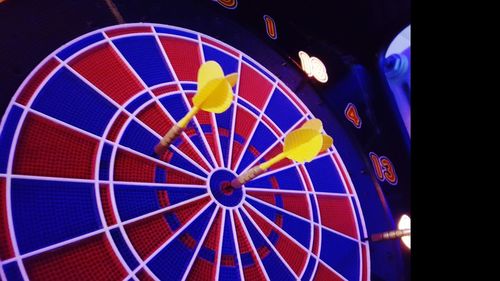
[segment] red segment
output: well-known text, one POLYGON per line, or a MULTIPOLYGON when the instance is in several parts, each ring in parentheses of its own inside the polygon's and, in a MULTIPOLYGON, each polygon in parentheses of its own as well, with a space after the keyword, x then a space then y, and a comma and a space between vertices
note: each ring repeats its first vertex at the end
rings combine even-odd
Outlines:
POLYGON ((267 124, 276 135, 277 136, 279 137, 283 135, 283 133, 274 123, 274 122, 265 115, 262 115, 262 120, 263 120, 265 124, 267 124))
POLYGON ((221 44, 217 42, 206 37, 202 36, 201 38, 202 42, 207 43, 211 45, 221 49, 235 56, 235 57, 239 57, 239 53, 235 50, 231 48, 221 44))
POLYGON ((191 268, 191 270, 186 279, 187 280, 191 281, 195 281, 206 280, 206 281, 215 280, 216 268, 217 261, 215 264, 214 264, 202 258, 198 257, 193 264, 191 268))
POLYGON ((199 49, 199 46, 197 42, 190 41, 178 38, 172 37, 160 36, 160 41, 176 74, 179 81, 197 81, 197 73, 202 61, 199 49))
POLYGON ((136 275, 137 278, 141 281, 155 281, 155 279, 154 279, 143 269, 141 269, 136 275))
POLYGON ((265 234, 268 238, 272 231, 278 234, 278 238, 274 245, 276 249, 297 275, 300 275, 306 265, 307 257, 308 257, 307 252, 296 243, 285 236, 281 230, 275 227, 270 224, 259 215, 245 205, 245 208, 258 226, 265 234))
POLYGON ((325 226, 329 228, 340 232, 344 234, 357 239, 358 236, 355 223, 355 219, 352 211, 351 202, 349 197, 344 197, 324 195, 317 195, 317 198, 320 211, 321 223, 325 226))
POLYGON ((167 191, 165 190, 158 190, 157 193, 159 204, 161 208, 164 208, 170 205, 170 203, 167 191))
POLYGON ((6 260, 10 258, 14 257, 14 252, 12 247, 12 243, 10 235, 8 222, 7 211, 6 185, 6 180, 3 176, 0 179, 0 260, 6 260))
POLYGON ((221 265, 223 266, 227 266, 234 267, 236 265, 235 260, 233 255, 222 255, 221 258, 221 265))
POLYGON ((368 279, 368 260, 369 262, 368 254, 367 245, 362 245, 362 279, 360 280, 365 281, 369 280, 368 279))
POLYGON ((42 83, 46 78, 48 76, 52 73, 57 66, 59 66, 59 62, 54 58, 50 58, 41 68, 34 73, 34 74, 25 85, 17 97, 16 102, 23 105, 27 105, 33 95, 42 83))
POLYGON ((262 110, 270 94, 273 87, 272 83, 265 78, 265 77, 245 63, 242 63, 239 90, 239 96, 243 97, 247 101, 248 101, 258 108, 256 109, 262 110))
POLYGON ((248 238, 246 234, 243 229, 242 224, 239 218, 233 209, 233 216, 235 221, 237 237, 239 248, 240 254, 244 254, 249 253, 251 257, 253 264, 244 266, 243 268, 244 280, 265 280, 266 278, 262 269, 257 259, 256 254, 253 250, 251 246, 248 238))
POLYGON ((13 172, 17 174, 44 176, 75 178, 93 179, 96 154, 98 149, 98 141, 94 139, 39 116, 29 113, 23 125, 18 141, 15 154, 13 172))
POLYGON ((280 82, 278 84, 279 89, 287 95, 294 103, 294 104, 298 106, 300 110, 303 114, 307 114, 307 112, 308 112, 306 108, 302 103, 298 97, 280 82))
POLYGON ((316 273, 313 280, 317 280, 320 281, 325 280, 338 281, 342 281, 345 279, 343 279, 337 274, 325 266, 320 262, 319 261, 316 273))
POLYGON ((195 247, 197 243, 197 242, 189 233, 185 232, 185 233, 181 235, 180 240, 188 249, 193 250, 195 247))
POLYGON ((317 256, 318 256, 319 248, 319 234, 320 236, 319 227, 316 225, 314 225, 314 234, 313 238, 312 253, 317 256))
POLYGON ((270 204, 276 206, 276 197, 279 196, 281 197, 283 204, 282 208, 295 214, 307 219, 310 219, 309 211, 308 206, 310 205, 306 194, 298 194, 278 192, 264 192, 248 191, 247 194, 257 198, 270 204))
POLYGON ((161 86, 154 89, 152 91, 155 96, 159 96, 167 93, 179 91, 179 88, 177 84, 170 84, 162 86, 161 86))
POLYGON ((112 207, 112 203, 108 184, 100 184, 100 199, 107 225, 110 226, 116 224, 116 219, 114 211, 112 207))
POLYGON ((128 117, 129 116, 122 112, 120 112, 118 116, 113 123, 113 124, 107 134, 106 139, 110 140, 111 141, 115 141, 125 122, 127 121, 128 117))
POLYGON ((339 171, 340 170, 342 178, 343 178, 345 183, 347 186, 348 191, 350 194, 354 194, 353 189, 350 182, 345 170, 342 166, 338 156, 337 154, 333 154, 333 157, 335 161, 337 167, 339 171))
POLYGON ((270 204, 274 206, 276 206, 275 196, 274 194, 276 193, 266 192, 248 191, 247 190, 247 195, 257 198, 270 204))
POLYGON ((122 149, 118 149, 116 155, 114 163, 115 163, 114 170, 114 180, 119 181, 146 182, 154 182, 155 168, 158 164, 152 161, 135 154, 129 152, 122 149))
POLYGON ((178 220, 183 224, 189 221, 194 216, 207 204, 211 201, 210 196, 206 196, 202 198, 188 204, 185 204, 169 212, 174 213, 177 217, 178 220))
POLYGON ((204 185, 205 181, 202 180, 191 176, 182 172, 175 170, 171 168, 166 168, 167 176, 166 183, 187 184, 200 185, 204 185))
POLYGON ((118 28, 111 30, 109 30, 105 32, 107 36, 111 38, 114 37, 121 35, 137 33, 150 33, 152 32, 150 26, 137 26, 133 27, 126 27, 118 28))
POLYGON ((254 127, 258 124, 256 124, 257 119, 251 114, 240 106, 238 106, 236 113, 235 134, 238 134, 234 138, 233 146, 232 159, 231 165, 233 170, 236 163, 235 162, 239 159, 241 151, 244 144, 249 141, 250 135, 253 131, 254 127), (238 138, 242 138, 243 143, 239 143, 242 141, 238 138))
POLYGON ((222 209, 219 209, 219 210, 209 231, 203 245, 205 247, 213 250, 217 252, 219 244, 221 228, 221 219, 222 209))
POLYGON ((75 58, 68 64, 108 96, 119 104, 122 105, 133 96, 144 90, 141 84, 136 78, 132 72, 108 43, 105 43, 98 46, 94 47, 75 58))
POLYGON ((115 254, 109 242, 104 234, 100 234, 71 244, 31 257, 25 259, 24 264, 30 280, 82 280, 82 278, 90 280, 121 280, 127 276, 127 272, 115 254))
POLYGON ((307 175, 305 167, 302 164, 298 166, 303 179, 306 185, 307 190, 309 191, 313 191, 312 186, 310 179, 307 175))

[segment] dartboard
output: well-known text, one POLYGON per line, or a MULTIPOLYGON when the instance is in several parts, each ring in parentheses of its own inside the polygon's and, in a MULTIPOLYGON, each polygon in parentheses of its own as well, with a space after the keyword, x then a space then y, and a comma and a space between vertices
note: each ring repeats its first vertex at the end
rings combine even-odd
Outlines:
POLYGON ((306 164, 285 159, 232 193, 222 192, 221 184, 282 152, 285 135, 314 117, 304 103, 272 73, 242 52, 216 39, 197 32, 172 26, 142 23, 113 26, 84 35, 62 46, 37 66, 18 89, 1 122, 0 149, 0 237, 1 278, 8 280, 273 280, 369 280, 369 252, 363 218, 355 188, 344 165, 341 152, 333 146, 306 164), (231 106, 227 111, 217 114, 200 111, 162 157, 155 156, 154 147, 165 133, 190 110, 197 87, 197 71, 202 63, 211 60, 218 62, 226 73, 239 73, 231 106))

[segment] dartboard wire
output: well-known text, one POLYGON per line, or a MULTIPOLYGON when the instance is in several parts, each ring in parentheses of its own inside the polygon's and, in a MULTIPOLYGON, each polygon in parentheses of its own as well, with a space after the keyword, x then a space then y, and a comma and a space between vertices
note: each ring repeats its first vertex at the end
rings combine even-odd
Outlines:
POLYGON ((175 239, 190 225, 195 221, 197 217, 209 208, 214 202, 209 201, 200 211, 199 211, 187 222, 181 227, 166 241, 155 250, 149 257, 144 260, 141 261, 138 267, 134 270, 134 274, 135 274, 142 268, 148 268, 147 263, 149 262, 160 252, 169 244, 175 239))
POLYGON ((302 190, 298 190, 278 189, 274 189, 259 187, 253 187, 245 185, 245 191, 248 192, 252 191, 255 192, 273 193, 280 194, 278 193, 291 194, 313 195, 315 195, 313 194, 325 196, 340 197, 350 197, 348 198, 354 197, 354 195, 346 193, 335 193, 321 192, 302 190))
POLYGON ((245 280, 244 275, 242 264, 238 240, 237 234, 236 232, 235 221, 234 219, 232 210, 228 210, 231 222, 231 227, 233 236, 233 240, 235 245, 235 249, 236 251, 235 255, 238 260, 238 262, 237 260, 240 276, 240 280, 245 280))
MULTIPOLYGON (((84 130, 62 121, 54 118, 31 108, 27 108, 21 105, 16 104, 29 112, 49 120, 54 122, 67 128, 73 130, 90 137, 99 141, 101 140, 110 145, 114 148, 118 148, 126 151, 151 161, 175 170, 189 175, 198 179, 205 181, 206 178, 168 163, 155 158, 137 151, 128 147, 115 142, 110 141, 101 136, 98 136, 84 130)), ((129 118, 124 127, 134 118, 129 117, 129 118)))
POLYGON ((256 229, 269 245, 278 257, 292 274, 295 278, 297 280, 299 280, 299 278, 292 268, 290 266, 277 250, 268 238, 263 232, 247 211, 243 208, 241 208, 240 211, 245 213, 248 218, 252 224, 253 224, 256 229))
POLYGON ((317 270, 317 267, 319 264, 320 263, 327 269, 334 273, 343 280, 346 281, 351 281, 349 280, 337 271, 334 269, 319 257, 319 254, 317 255, 312 254, 312 256, 316 259, 317 263, 316 268, 314 272, 317 270))
POLYGON ((206 228, 200 239, 192 257, 191 258, 189 263, 185 271, 181 280, 184 281, 186 280, 189 274, 201 248, 209 232, 216 217, 218 212, 221 208, 220 206, 216 206, 216 208, 211 218, 208 223, 206 228))
POLYGON ((222 249, 224 238, 224 229, 225 225, 226 213, 225 209, 222 209, 222 216, 221 221, 220 232, 219 236, 218 245, 216 265, 216 269, 215 276, 214 280, 219 280, 219 276, 221 264, 222 249))
POLYGON ((274 82, 271 90, 266 100, 264 105, 260 111, 257 119, 253 128, 244 145, 244 146, 239 155, 235 165, 234 166, 234 171, 237 171, 244 154, 248 148, 249 144, 251 141, 255 133, 258 126, 262 120, 262 117, 273 95, 273 94, 277 87, 277 82, 274 82))
MULTIPOLYGON (((119 50, 114 43, 108 36, 105 32, 101 32, 106 39, 105 41, 112 47, 115 52, 120 58, 122 62, 126 65, 129 71, 133 74, 136 79, 148 93, 152 97, 153 101, 160 106, 165 110, 166 110, 155 95, 153 94, 151 90, 148 86, 138 74, 134 68, 130 64, 119 50)), ((173 147, 173 149, 189 162, 198 166, 203 170, 207 172, 207 171, 195 162, 189 157, 188 157, 178 149, 173 147)), ((163 137, 141 122, 146 129, 151 132, 154 132, 156 136, 160 139, 163 137)), ((160 48, 162 47, 158 46, 160 48)), ((208 165, 210 167, 212 166, 208 165)), ((175 120, 174 121, 175 124, 175 120)))
MULTIPOLYGON (((159 49, 165 62, 169 68, 171 74, 180 92, 181 92, 187 107, 189 104, 185 98, 185 94, 181 84, 174 69, 162 44, 160 40, 160 36, 153 27, 153 33, 159 49)), ((192 147, 198 154, 202 160, 206 163, 208 167, 213 168, 215 167, 208 161, 205 156, 192 141, 187 134, 183 130, 182 134, 192 147)), ((166 108, 161 103, 157 97, 153 95, 157 101, 159 105, 163 110, 171 119, 175 124, 176 121, 170 114, 166 108)), ((203 131, 199 131, 201 138, 204 139, 203 131)), ((198 121, 195 119, 196 123, 198 121)))
POLYGON ((235 213, 238 218, 240 222, 240 226, 241 226, 244 232, 250 245, 254 255, 265 276, 266 280, 270 280, 270 279, 259 255, 246 226, 243 221, 239 211, 240 207, 235 213))
POLYGON ((231 128, 228 153, 227 155, 226 168, 231 169, 231 165, 233 149, 234 141, 235 128, 236 118, 236 112, 238 108, 239 91, 241 83, 242 54, 239 54, 238 61, 238 75, 237 88, 235 92, 233 104, 233 109, 231 123, 231 128))
MULTIPOLYGON (((319 229, 324 229, 338 235, 355 242, 359 244, 360 240, 354 238, 340 232, 332 229, 326 226, 322 225, 320 219, 319 214, 318 217, 319 223, 315 222, 311 222, 311 221, 304 218, 287 210, 280 208, 262 200, 258 198, 248 195, 250 197, 257 202, 272 208, 276 210, 299 219, 308 223, 312 223, 317 226, 321 228, 319 229)), ((252 203, 248 202, 247 203, 251 205, 251 204, 252 203)))
MULTIPOLYGON (((292 131, 298 124, 304 120, 307 120, 306 116, 304 116, 300 119, 285 132, 281 136, 277 136, 277 137, 276 141, 272 144, 264 151, 252 162, 241 170, 243 171, 247 170, 247 169, 252 167, 258 163, 263 157, 277 145, 280 143, 283 143, 284 139, 288 133, 292 131)), ((274 135, 274 131, 271 130, 273 133, 274 135)))

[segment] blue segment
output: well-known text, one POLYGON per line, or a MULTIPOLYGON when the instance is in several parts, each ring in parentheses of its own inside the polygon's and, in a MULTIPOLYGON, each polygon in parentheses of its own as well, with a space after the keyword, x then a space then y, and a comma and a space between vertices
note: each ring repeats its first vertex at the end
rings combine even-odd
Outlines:
POLYGON ((206 133, 212 133, 212 126, 207 124, 200 124, 200 126, 203 132, 206 133))
POLYGON ((96 34, 86 37, 76 42, 65 48, 56 55, 63 60, 67 59, 68 58, 75 53, 88 46, 94 43, 105 39, 102 33, 96 33, 96 34))
POLYGON ((236 133, 234 135, 234 141, 235 141, 243 145, 245 144, 245 139, 240 135, 236 133))
POLYGON ((277 81, 265 70, 264 69, 253 62, 246 56, 243 56, 243 61, 244 61, 249 64, 253 66, 257 71, 266 76, 273 82, 277 81))
POLYGON ((3 269, 7 280, 12 281, 10 280, 17 281, 24 281, 17 262, 15 261, 8 263, 3 265, 3 269))
POLYGON ((102 180, 109 180, 110 162, 111 156, 113 148, 110 144, 104 143, 103 148, 102 146, 101 158, 99 164, 99 179, 102 180))
MULTIPOLYGON (((275 135, 261 122, 259 123, 253 136, 249 144, 249 147, 252 146, 256 148, 259 153, 263 152, 271 146, 277 139, 275 135)), ((256 157, 251 153, 248 148, 244 153, 243 157, 238 167, 237 172, 239 174, 244 171, 242 170, 249 165, 254 161, 256 157)))
POLYGON ((232 228, 232 222, 230 218, 230 211, 227 209, 226 213, 224 225, 223 242, 221 252, 222 255, 231 256, 234 258, 234 266, 227 266, 222 264, 220 265, 219 280, 241 280, 239 269, 239 264, 238 255, 236 250, 234 238, 232 228))
POLYGON ((252 112, 257 116, 261 115, 260 114, 260 113, 254 106, 247 102, 242 98, 238 98, 238 104, 242 105, 244 107, 252 112))
POLYGON ((241 213, 244 222, 247 228, 251 238, 257 250, 262 247, 267 247, 269 250, 269 254, 262 258, 262 262, 271 281, 272 280, 296 280, 292 273, 288 269, 284 263, 280 260, 278 256, 269 245, 244 213, 241 213))
POLYGON ((200 215, 180 234, 154 257, 147 265, 160 280, 181 280, 187 268, 201 238, 203 233, 207 227, 216 205, 214 203, 200 215), (190 248, 182 242, 182 237, 188 233, 196 243, 190 248), (168 266, 170 265, 176 265, 174 266, 168 266))
POLYGON ((198 40, 198 36, 195 34, 188 32, 174 29, 165 27, 155 27, 155 31, 158 33, 170 34, 177 35, 194 39, 198 40))
POLYGON ((280 214, 283 218, 283 224, 281 228, 306 248, 308 248, 311 240, 310 232, 311 224, 306 221, 290 215, 268 206, 259 202, 252 198, 247 197, 247 202, 252 205, 256 209, 270 220, 276 223, 276 217, 280 214))
POLYGON ((202 246, 200 250, 198 256, 212 263, 216 262, 215 261, 215 256, 216 254, 214 250, 202 246))
POLYGON ((206 177, 206 173, 201 170, 196 166, 195 166, 185 158, 178 153, 174 152, 169 162, 171 164, 175 166, 192 172, 201 176, 206 177))
POLYGON ((6 118, 7 118, 2 130, 0 133, 0 173, 6 173, 9 156, 14 134, 18 124, 23 111, 20 107, 13 105, 6 118))
POLYGON ((362 231, 362 226, 361 222, 362 222, 360 215, 359 210, 357 207, 356 203, 353 197, 351 197, 351 201, 353 205, 353 209, 355 210, 356 220, 357 218, 356 224, 358 227, 358 237, 364 237, 363 230, 362 231))
POLYGON ((181 225, 181 224, 176 215, 174 214, 176 213, 169 213, 165 214, 165 219, 166 219, 169 226, 173 231, 176 231, 181 225))
POLYGON ((246 253, 241 254, 241 259, 243 268, 245 268, 254 264, 254 262, 252 258, 251 253, 248 252, 246 253))
POLYGON ((274 245, 275 245, 279 238, 279 234, 274 230, 273 229, 268 237, 269 241, 274 245))
MULTIPOLYGON (((273 189, 271 178, 275 177, 278 183, 279 189, 294 190, 305 190, 299 175, 295 167, 290 167, 290 168, 277 172, 271 174, 257 179, 255 179, 246 184, 246 186, 267 188, 269 189, 273 189)), ((322 171, 320 171, 323 177, 327 174, 322 171)))
POLYGON ((112 229, 110 232, 114 242, 118 250, 125 261, 131 270, 133 270, 140 264, 134 256, 123 237, 119 229, 112 229))
POLYGON ((278 89, 275 89, 269 102, 268 106, 266 108, 265 113, 284 133, 288 130, 303 117, 301 113, 293 103, 287 98, 283 92, 278 89))
POLYGON ((322 250, 320 254, 320 258, 331 267, 348 280, 359 280, 359 268, 360 264, 359 247, 358 243, 329 231, 322 229, 321 244, 321 249, 336 249, 334 250, 322 250))
POLYGON ((302 280, 311 280, 313 272, 316 262, 316 258, 315 258, 312 256, 311 256, 308 263, 306 268, 302 277, 302 280))
POLYGON ((203 43, 203 47, 202 47, 204 55, 205 61, 208 61, 212 60, 217 62, 222 68, 225 75, 227 75, 233 73, 238 72, 238 60, 230 55, 211 46, 204 44, 203 43))
POLYGON ((94 134, 94 135, 101 136, 117 109, 115 106, 72 73, 66 68, 60 68, 45 85, 35 99, 32 108, 43 113, 94 134))
POLYGON ((126 106, 125 109, 131 113, 134 113, 134 111, 151 99, 152 99, 151 95, 147 92, 144 93, 137 97, 126 106))
POLYGON ((210 176, 210 180, 209 184, 211 192, 215 199, 221 204, 228 207, 233 207, 239 204, 242 200, 243 196, 243 192, 242 188, 233 189, 232 193, 228 194, 224 193, 221 187, 223 183, 228 183, 237 177, 233 172, 225 169, 221 169, 216 171, 210 176))
POLYGON ((155 183, 165 183, 167 181, 166 176, 166 172, 163 167, 156 166, 155 171, 155 183))
POLYGON ((195 83, 182 83, 181 86, 182 87, 184 91, 197 91, 197 84, 195 83))
POLYGON ((284 207, 283 198, 282 200, 282 195, 280 194, 275 194, 274 199, 275 199, 275 203, 276 207, 282 208, 284 207))
POLYGON ((338 193, 347 193, 342 182, 339 174, 330 156, 326 156, 321 158, 317 159, 305 164, 305 166, 311 179, 315 191, 323 192, 338 193))
POLYGON ((12 188, 11 192, 12 200, 12 213, 18 246, 21 254, 29 252, 97 230, 102 227, 96 203, 94 184, 90 183, 82 183, 20 179, 12 179, 12 188))
POLYGON ((164 59, 159 46, 154 36, 147 35, 137 36, 121 38, 112 41, 125 58, 140 77, 149 87, 159 84, 169 82, 174 80, 164 59))
POLYGON ((160 141, 157 137, 147 130, 134 120, 131 120, 121 138, 120 143, 121 144, 134 150, 150 156, 155 157, 154 146, 160 141))
POLYGON ((318 223, 318 212, 316 200, 314 196, 315 195, 309 195, 310 197, 311 206, 313 215, 313 221, 317 223, 318 223))

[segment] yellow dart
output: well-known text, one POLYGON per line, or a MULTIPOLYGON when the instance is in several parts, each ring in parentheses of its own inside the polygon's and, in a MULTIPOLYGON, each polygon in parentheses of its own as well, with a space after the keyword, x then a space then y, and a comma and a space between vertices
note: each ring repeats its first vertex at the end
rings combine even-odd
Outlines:
POLYGON ((232 181, 230 186, 233 188, 238 188, 247 182, 251 180, 268 169, 269 167, 286 158, 299 162, 309 162, 320 153, 327 150, 333 143, 333 139, 326 135, 321 135, 322 125, 320 119, 314 119, 307 122, 300 128, 289 133, 285 138, 283 152, 277 155, 268 161, 247 171, 232 181))
POLYGON ((155 147, 155 153, 161 156, 166 152, 169 146, 182 132, 193 117, 200 109, 206 111, 216 113, 221 113, 228 109, 231 104, 233 97, 232 87, 235 85, 238 79, 238 74, 235 73, 225 76, 222 69, 218 63, 214 61, 208 61, 202 65, 198 71, 198 90, 196 94, 193 98, 193 106, 189 112, 175 125, 173 126, 155 147))

